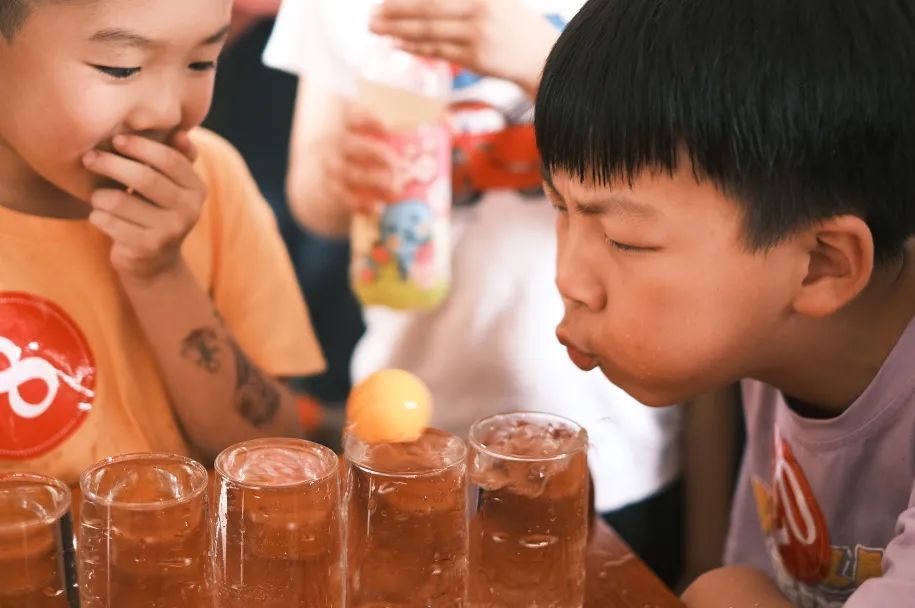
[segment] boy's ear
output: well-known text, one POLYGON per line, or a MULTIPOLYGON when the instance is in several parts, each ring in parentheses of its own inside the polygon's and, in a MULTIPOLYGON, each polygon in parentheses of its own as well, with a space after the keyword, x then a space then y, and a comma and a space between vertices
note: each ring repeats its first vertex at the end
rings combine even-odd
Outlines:
POLYGON ((864 220, 853 215, 843 215, 830 218, 811 226, 802 237, 806 245, 807 273, 793 301, 793 309, 800 314, 812 317, 826 317, 838 311, 861 293, 870 281, 874 265, 874 246, 872 233, 864 220))

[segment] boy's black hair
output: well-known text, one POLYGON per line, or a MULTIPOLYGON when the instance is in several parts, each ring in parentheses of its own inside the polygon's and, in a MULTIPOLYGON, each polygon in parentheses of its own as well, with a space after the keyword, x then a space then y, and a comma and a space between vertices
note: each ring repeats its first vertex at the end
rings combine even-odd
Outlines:
POLYGON ((603 184, 632 178, 644 169, 674 171, 681 151, 688 153, 697 177, 711 180, 744 207, 747 243, 753 250, 770 247, 794 230, 828 217, 849 213, 863 217, 872 230, 878 262, 898 257, 907 237, 915 233, 915 0, 590 0, 564 31, 547 61, 536 105, 536 133, 547 176, 558 170, 603 184))
POLYGON ((11 40, 24 21, 28 10, 28 0, 0 0, 0 32, 7 40, 11 40))

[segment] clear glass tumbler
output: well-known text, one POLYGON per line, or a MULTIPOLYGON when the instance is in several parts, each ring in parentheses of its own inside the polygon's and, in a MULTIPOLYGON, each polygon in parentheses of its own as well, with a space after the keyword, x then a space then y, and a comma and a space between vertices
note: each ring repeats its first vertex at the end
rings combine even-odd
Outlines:
POLYGON ((256 605, 265 608, 343 608, 343 542, 338 457, 328 448, 308 441, 293 439, 261 439, 242 443, 226 449, 216 460, 217 486, 213 541, 215 587, 220 608, 242 608, 256 605))
POLYGON ((474 506, 470 526, 470 569, 468 606, 475 608, 547 608, 581 608, 584 600, 585 559, 588 525, 589 476, 587 461, 587 432, 574 422, 555 415, 525 412, 499 415, 478 420, 471 428, 469 475, 474 506))

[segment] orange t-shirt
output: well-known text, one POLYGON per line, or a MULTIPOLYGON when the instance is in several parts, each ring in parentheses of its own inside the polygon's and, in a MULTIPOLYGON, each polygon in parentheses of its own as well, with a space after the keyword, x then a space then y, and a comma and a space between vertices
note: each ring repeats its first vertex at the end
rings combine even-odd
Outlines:
MULTIPOLYGON (((147 451, 193 454, 176 418, 153 353, 109 263, 110 240, 86 221, 52 219, 20 214, 0 206, 0 470, 38 471, 75 484, 81 471, 102 458, 119 453, 147 451)), ((209 188, 201 218, 184 243, 184 257, 245 353, 264 371, 276 377, 307 375, 322 371, 324 364, 294 272, 271 212, 239 154, 225 140, 200 129, 192 135, 200 153, 195 167, 209 188)))

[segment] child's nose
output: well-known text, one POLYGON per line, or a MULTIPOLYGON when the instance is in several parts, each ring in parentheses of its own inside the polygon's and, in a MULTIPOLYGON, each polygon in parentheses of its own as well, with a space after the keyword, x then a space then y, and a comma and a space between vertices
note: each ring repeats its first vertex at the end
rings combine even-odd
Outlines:
POLYGON ((599 312, 605 308, 607 301, 606 290, 596 274, 590 269, 587 257, 581 255, 581 251, 573 245, 567 242, 560 244, 558 252, 556 284, 561 296, 567 305, 571 303, 578 306, 582 306, 592 312, 599 312))
POLYGON ((170 132, 181 125, 183 117, 183 105, 182 98, 178 91, 166 86, 152 87, 138 102, 129 118, 129 126, 133 132, 170 132))

